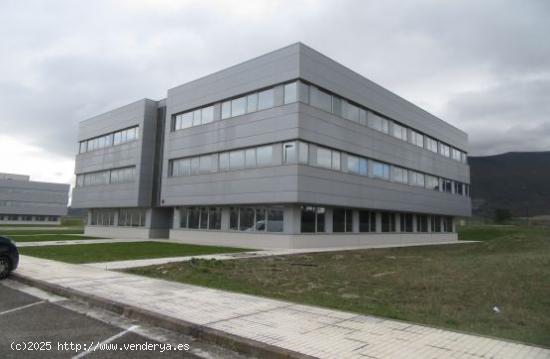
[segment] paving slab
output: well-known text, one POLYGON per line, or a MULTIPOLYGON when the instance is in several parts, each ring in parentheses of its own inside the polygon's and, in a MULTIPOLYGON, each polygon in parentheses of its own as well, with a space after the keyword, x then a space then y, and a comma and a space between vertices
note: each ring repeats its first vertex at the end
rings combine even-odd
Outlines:
POLYGON ((240 338, 285 349, 296 353, 323 358, 343 357, 350 358, 481 357, 492 358, 550 358, 550 350, 543 348, 497 339, 456 332, 388 319, 333 310, 247 295, 99 269, 90 266, 67 264, 54 261, 22 256, 20 268, 17 272, 19 277, 46 282, 89 295, 117 302, 190 323, 206 328, 221 331, 240 338))

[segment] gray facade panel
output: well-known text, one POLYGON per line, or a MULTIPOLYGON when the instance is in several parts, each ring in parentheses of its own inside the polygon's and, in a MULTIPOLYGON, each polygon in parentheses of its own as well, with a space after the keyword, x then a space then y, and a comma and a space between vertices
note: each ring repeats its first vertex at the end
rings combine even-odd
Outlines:
POLYGON ((470 198, 425 189, 371 178, 304 166, 300 166, 298 177, 299 202, 304 203, 384 210, 460 216, 469 216, 471 211, 470 198))
POLYGON ((30 181, 26 180, 0 180, 0 214, 40 215, 62 216, 67 214, 67 209, 69 186, 68 184, 62 184, 30 181))
POLYGON ((469 184, 469 166, 463 163, 445 157, 396 138, 392 136, 372 129, 366 126, 349 121, 305 104, 300 104, 300 139, 354 154, 423 172, 433 175, 455 180, 469 184))
POLYGON ((295 44, 300 50, 300 78, 308 81, 360 104, 402 123, 450 144, 467 152, 468 137, 466 133, 454 127, 431 114, 353 71, 320 53, 302 44, 295 44))
POLYGON ((167 113, 168 117, 175 113, 211 103, 227 98, 273 85, 297 78, 299 73, 299 47, 292 45, 284 48, 261 56, 177 87, 168 90, 167 105, 167 113))
POLYGON ((136 182, 124 184, 77 187, 73 190, 73 197, 72 206, 76 208, 115 207, 150 207, 152 196, 154 152, 155 148, 155 136, 158 105, 155 101, 144 99, 92 118, 80 123, 79 132, 79 140, 88 139, 133 126, 139 126, 139 138, 134 141, 77 155, 74 173, 79 174, 131 166, 136 166, 136 182))

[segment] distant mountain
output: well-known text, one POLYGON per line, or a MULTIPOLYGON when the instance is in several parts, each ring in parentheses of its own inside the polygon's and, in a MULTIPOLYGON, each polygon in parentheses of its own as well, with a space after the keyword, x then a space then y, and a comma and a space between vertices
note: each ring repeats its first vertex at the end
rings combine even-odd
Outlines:
POLYGON ((529 216, 550 214, 550 152, 512 152, 499 155, 479 157, 469 157, 469 163, 471 171, 471 189, 472 203, 474 215, 493 217, 495 209, 509 209, 513 216, 529 216))

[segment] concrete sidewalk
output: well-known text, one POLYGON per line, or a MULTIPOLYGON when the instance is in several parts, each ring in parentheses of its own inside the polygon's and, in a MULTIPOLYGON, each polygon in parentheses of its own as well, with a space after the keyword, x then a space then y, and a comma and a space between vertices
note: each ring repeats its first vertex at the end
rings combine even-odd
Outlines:
POLYGON ((104 270, 82 265, 73 265, 30 257, 22 256, 17 276, 24 280, 37 281, 106 301, 122 303, 127 306, 191 324, 206 330, 226 333, 232 337, 270 348, 283 348, 294 356, 305 355, 324 358, 441 358, 474 357, 497 358, 550 358, 550 350, 501 340, 460 333, 376 317, 319 308, 263 298, 104 270))
POLYGON ((32 247, 49 246, 72 245, 84 245, 88 244, 109 243, 134 242, 149 242, 152 240, 146 239, 98 239, 66 240, 61 240, 49 241, 41 241, 17 242, 16 240, 17 247, 32 247))

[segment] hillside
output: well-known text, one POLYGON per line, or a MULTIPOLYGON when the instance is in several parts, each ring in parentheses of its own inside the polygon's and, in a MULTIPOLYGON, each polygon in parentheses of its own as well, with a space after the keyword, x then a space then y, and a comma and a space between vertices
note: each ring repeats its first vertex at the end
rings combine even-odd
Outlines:
POLYGON ((493 217, 495 209, 509 209, 514 216, 529 216, 550 214, 550 152, 512 152, 499 155, 479 157, 468 157, 471 170, 471 180, 472 188, 471 192, 474 215, 493 217))

